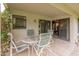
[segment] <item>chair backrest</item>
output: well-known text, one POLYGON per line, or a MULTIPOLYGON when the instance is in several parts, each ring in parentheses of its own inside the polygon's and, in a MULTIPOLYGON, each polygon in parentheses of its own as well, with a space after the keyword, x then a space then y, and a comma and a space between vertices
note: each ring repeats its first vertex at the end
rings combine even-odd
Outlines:
POLYGON ((36 40, 34 30, 33 29, 29 29, 28 31, 27 29, 27 35, 30 39, 35 40, 36 40))
POLYGON ((29 29, 28 31, 27 29, 27 36, 31 36, 29 37, 34 36, 34 30, 33 29, 29 29))
POLYGON ((48 31, 52 36, 53 34, 53 30, 48 30, 48 31))
POLYGON ((49 33, 43 33, 41 34, 40 35, 39 45, 42 46, 43 46, 48 44, 51 38, 51 34, 49 33))
POLYGON ((10 40, 13 47, 17 50, 16 42, 14 41, 13 34, 9 32, 7 35, 10 36, 10 40))

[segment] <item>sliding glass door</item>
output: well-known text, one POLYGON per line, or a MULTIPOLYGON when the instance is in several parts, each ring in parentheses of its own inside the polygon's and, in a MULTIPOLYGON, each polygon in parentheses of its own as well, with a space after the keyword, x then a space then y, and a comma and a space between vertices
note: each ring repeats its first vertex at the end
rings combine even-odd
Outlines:
POLYGON ((61 39, 69 41, 70 39, 70 22, 69 18, 64 18, 66 19, 63 19, 52 21, 52 28, 54 31, 54 36, 59 37, 61 39))
POLYGON ((69 41, 70 37, 70 23, 69 18, 64 19, 60 20, 60 24, 59 31, 59 36, 61 39, 69 41))
POLYGON ((50 31, 50 21, 46 20, 39 20, 39 33, 44 33, 48 32, 49 29, 50 31))

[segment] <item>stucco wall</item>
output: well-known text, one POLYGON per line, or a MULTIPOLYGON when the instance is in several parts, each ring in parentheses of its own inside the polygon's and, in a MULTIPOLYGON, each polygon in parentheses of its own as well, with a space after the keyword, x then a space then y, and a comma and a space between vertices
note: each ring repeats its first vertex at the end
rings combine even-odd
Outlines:
MULTIPOLYGON (((74 42, 78 40, 77 39, 78 31, 77 33, 78 28, 77 25, 78 27, 77 22, 77 18, 76 17, 66 16, 59 17, 55 18, 47 16, 45 16, 37 14, 26 12, 13 10, 12 13, 13 14, 19 15, 26 16, 27 21, 26 26, 27 26, 26 29, 13 29, 12 31, 14 35, 15 41, 17 41, 25 39, 27 36, 27 30, 30 29, 34 29, 35 33, 35 35, 38 35, 39 27, 38 29, 39 22, 38 24, 39 19, 49 20, 52 21, 50 20, 55 20, 63 18, 65 18, 69 17, 70 19, 70 42, 73 44, 76 43, 74 42), (36 22, 33 21, 36 20, 36 22)), ((72 46, 73 46, 73 45, 72 45, 72 46)))
POLYGON ((38 35, 39 28, 38 27, 39 23, 38 22, 39 19, 50 20, 54 19, 51 17, 40 15, 32 13, 31 13, 20 11, 13 10, 12 13, 13 14, 19 15, 26 16, 26 21, 27 19, 26 27, 27 25, 26 29, 13 29, 12 31, 14 35, 15 40, 18 41, 26 38, 27 36, 27 30, 30 29, 34 29, 35 33, 35 35, 38 35), (33 21, 36 20, 36 22, 33 21))

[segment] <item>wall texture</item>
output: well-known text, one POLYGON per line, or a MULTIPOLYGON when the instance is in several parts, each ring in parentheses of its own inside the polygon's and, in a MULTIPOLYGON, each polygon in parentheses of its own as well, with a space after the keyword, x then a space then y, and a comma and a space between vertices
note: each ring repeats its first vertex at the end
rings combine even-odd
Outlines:
MULTIPOLYGON (((18 41, 26 38, 27 36, 27 30, 30 29, 34 29, 35 33, 35 35, 38 35, 39 27, 38 29, 39 21, 38 23, 39 19, 49 20, 52 21, 50 20, 55 20, 65 18, 70 18, 70 42, 73 44, 74 44, 73 41, 74 43, 77 39, 77 33, 78 35, 77 30, 77 20, 76 22, 77 18, 69 16, 65 16, 59 17, 56 18, 55 16, 55 18, 47 16, 40 15, 32 13, 20 11, 13 10, 12 13, 13 14, 19 15, 26 16, 27 23, 25 24, 27 25, 26 29, 13 29, 12 31, 14 35, 15 41, 18 41), (33 21, 36 20, 36 22, 33 21)), ((72 45, 72 46, 73 46, 73 45, 72 45)))
POLYGON ((26 16, 26 21, 27 19, 26 27, 27 25, 26 29, 13 29, 12 31, 14 35, 15 40, 18 41, 26 38, 27 36, 27 30, 30 29, 34 29, 35 33, 35 35, 38 35, 39 27, 38 29, 39 24, 39 22, 38 24, 39 19, 50 20, 54 19, 51 17, 40 15, 32 13, 25 12, 21 11, 17 11, 13 10, 12 13, 13 14, 19 15, 26 16), (36 22, 33 21, 36 20, 36 22))

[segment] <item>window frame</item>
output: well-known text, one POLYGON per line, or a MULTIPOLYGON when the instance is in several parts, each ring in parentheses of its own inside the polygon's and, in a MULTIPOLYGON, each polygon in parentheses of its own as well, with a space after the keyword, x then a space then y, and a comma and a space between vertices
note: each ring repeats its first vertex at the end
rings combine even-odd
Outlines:
POLYGON ((27 22, 26 22, 27 20, 26 20, 26 16, 21 16, 21 15, 12 15, 12 21, 13 21, 13 29, 26 29, 26 24, 27 22), (20 22, 18 22, 18 24, 17 24, 17 21, 20 21, 20 22), (21 23, 20 25, 18 25, 19 23, 21 23), (21 22, 22 22, 22 23, 21 22), (24 23, 24 24, 23 24, 24 23))

